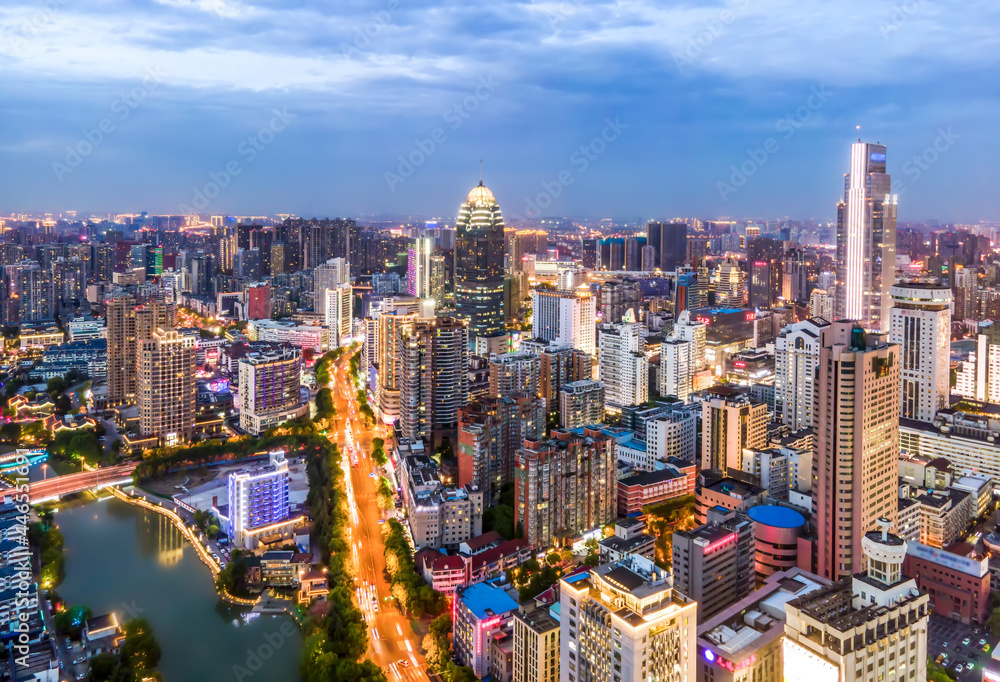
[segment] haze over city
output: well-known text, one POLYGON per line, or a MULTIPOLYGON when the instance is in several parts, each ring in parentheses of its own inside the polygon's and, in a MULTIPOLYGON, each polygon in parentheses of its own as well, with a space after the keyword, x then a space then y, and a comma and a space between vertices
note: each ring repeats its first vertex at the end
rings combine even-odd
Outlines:
POLYGON ((910 189, 899 203, 901 221, 973 222, 998 218, 989 198, 995 187, 997 80, 996 2, 849 0, 830 6, 781 0, 735 0, 717 3, 563 2, 254 2, 250 0, 51 1, 11 0, 0 7, 0 87, 4 92, 0 206, 10 212, 177 212, 233 160, 242 170, 204 212, 249 214, 453 216, 465 186, 479 178, 479 159, 506 212, 528 216, 531 201, 566 170, 573 177, 545 214, 639 220, 685 215, 834 220, 847 144, 859 137, 889 145, 889 172, 910 189), (771 137, 779 145, 738 191, 727 193, 719 187, 771 137), (606 119, 621 122, 621 134, 584 167, 572 155, 601 135, 606 119), (242 144, 268 126, 275 110, 288 113, 287 124, 251 158, 242 144), (76 159, 71 152, 106 118, 111 125, 90 154, 76 159), (401 183, 386 176, 406 171, 405 158, 419 161, 401 183), (930 163, 913 163, 938 142, 930 163))

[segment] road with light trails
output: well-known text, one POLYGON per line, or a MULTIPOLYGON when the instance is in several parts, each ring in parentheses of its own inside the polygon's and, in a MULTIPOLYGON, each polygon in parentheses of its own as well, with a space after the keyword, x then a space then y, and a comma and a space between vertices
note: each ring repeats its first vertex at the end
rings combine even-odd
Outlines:
POLYGON ((419 649, 419 636, 411 630, 409 621, 391 599, 390 587, 384 575, 384 549, 380 521, 382 513, 377 504, 378 474, 371 475, 377 468, 370 454, 372 440, 377 434, 374 429, 365 426, 358 413, 357 388, 349 376, 351 354, 347 354, 331 369, 333 398, 338 418, 336 433, 330 434, 337 442, 343 455, 342 463, 346 470, 345 483, 350 515, 349 537, 356 579, 355 598, 368 626, 370 656, 375 664, 384 669, 389 681, 427 682, 427 664, 419 649))

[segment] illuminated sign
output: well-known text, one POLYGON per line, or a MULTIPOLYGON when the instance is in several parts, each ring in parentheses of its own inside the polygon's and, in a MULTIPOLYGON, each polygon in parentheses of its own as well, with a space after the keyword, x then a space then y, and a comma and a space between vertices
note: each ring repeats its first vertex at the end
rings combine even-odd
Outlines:
POLYGON ((710 544, 703 551, 704 554, 709 554, 735 541, 738 535, 734 532, 725 537, 710 544))
POLYGON ((737 361, 733 364, 738 368, 745 368, 746 366, 746 362, 742 361, 737 361))
POLYGON ((784 663, 784 682, 839 682, 839 671, 837 666, 812 652, 796 642, 786 638, 783 643, 784 663))
POLYGON ((874 152, 870 154, 870 160, 873 162, 886 162, 886 154, 884 153, 874 152))

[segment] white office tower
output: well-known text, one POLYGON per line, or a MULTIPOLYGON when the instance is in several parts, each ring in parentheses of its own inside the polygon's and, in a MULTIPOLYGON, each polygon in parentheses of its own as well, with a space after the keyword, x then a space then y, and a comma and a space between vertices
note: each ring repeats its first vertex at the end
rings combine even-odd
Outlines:
POLYGON ((817 288, 812 291, 810 295, 809 316, 813 318, 819 317, 830 321, 834 321, 835 303, 835 296, 830 292, 826 290, 817 288))
POLYGON ((891 192, 891 178, 886 172, 886 149, 884 145, 864 143, 859 141, 851 146, 850 172, 845 175, 844 198, 838 205, 836 316, 838 320, 852 320, 860 322, 867 330, 884 331, 889 327, 890 292, 895 276, 897 199, 891 192))
POLYGON ((536 290, 533 293, 533 321, 532 338, 555 342, 559 345, 567 345, 593 355, 596 349, 595 340, 596 299, 590 292, 581 290, 573 291, 536 290))
POLYGON ((574 291, 577 287, 585 282, 586 272, 583 268, 575 267, 570 268, 559 268, 557 275, 557 288, 562 291, 574 291))
POLYGON ((787 682, 820 682, 828 680, 843 682, 869 682, 873 680, 904 682, 924 682, 927 678, 927 636, 929 616, 929 596, 918 589, 915 579, 902 575, 902 567, 906 552, 906 542, 888 531, 891 522, 883 518, 878 520, 879 529, 866 532, 860 543, 866 557, 867 570, 785 603, 786 616, 783 649, 783 679, 787 682))
POLYGON ((812 318, 798 323, 787 325, 779 334, 775 342, 775 416, 793 432, 813 427, 814 421, 815 373, 823 340, 824 331, 830 326, 827 320, 820 318, 812 318))
POLYGON ((694 344, 690 341, 683 340, 670 336, 661 343, 660 362, 658 377, 658 389, 661 397, 674 396, 682 401, 686 401, 692 390, 692 366, 694 344))
POLYGON ((707 328, 704 323, 691 319, 690 311, 684 310, 678 316, 671 335, 675 338, 691 342, 693 346, 691 350, 691 369, 692 375, 706 368, 706 342, 707 328))
POLYGON ((606 412, 617 413, 624 407, 642 404, 648 400, 648 362, 644 353, 643 326, 639 322, 603 326, 600 333, 599 366, 599 379, 606 385, 606 412))
POLYGON ((893 306, 891 312, 890 342, 900 345, 901 369, 901 392, 900 415, 903 418, 933 423, 936 412, 948 406, 950 387, 950 338, 952 293, 950 289, 936 284, 914 283, 900 283, 891 288, 893 306))
POLYGON ((419 298, 426 298, 431 297, 431 258, 434 248, 434 239, 422 237, 414 239, 409 249, 407 265, 407 294, 419 298))
POLYGON ((325 291, 325 324, 329 328, 331 346, 349 345, 353 339, 352 320, 353 287, 349 284, 340 284, 325 291))
POLYGON ((350 284, 350 264, 343 258, 333 258, 314 268, 313 274, 314 310, 325 318, 327 313, 326 308, 327 299, 326 294, 327 290, 342 284, 350 284))
POLYGON ((716 301, 719 306, 736 308, 743 307, 745 299, 745 276, 739 265, 738 261, 730 257, 719 266, 718 279, 716 286, 716 301))
POLYGON ((588 573, 577 573, 560 580, 560 682, 695 682, 697 675, 697 604, 673 589, 670 574, 640 555, 630 555, 628 559, 596 567, 588 573))

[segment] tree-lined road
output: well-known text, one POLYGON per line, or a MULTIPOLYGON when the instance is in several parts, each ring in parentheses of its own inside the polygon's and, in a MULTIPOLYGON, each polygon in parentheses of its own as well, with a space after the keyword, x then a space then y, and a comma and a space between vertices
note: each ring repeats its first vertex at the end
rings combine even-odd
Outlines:
POLYGON ((382 513, 377 504, 378 475, 371 476, 378 470, 370 454, 372 439, 377 435, 374 429, 366 427, 359 415, 356 386, 350 376, 350 354, 346 354, 332 367, 332 393, 337 415, 337 428, 334 437, 340 448, 346 470, 345 485, 350 506, 349 535, 356 579, 355 597, 368 625, 369 653, 374 663, 385 670, 390 682, 403 680, 424 682, 429 679, 426 673, 427 664, 419 649, 419 636, 412 631, 409 622, 391 598, 391 589, 384 575, 385 552, 380 523, 382 513))

